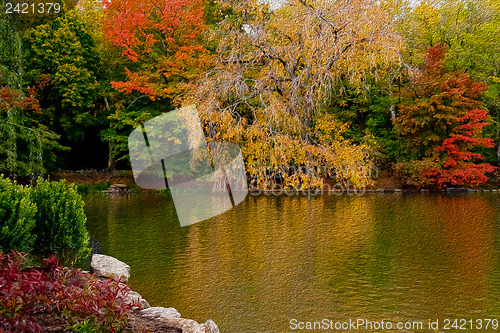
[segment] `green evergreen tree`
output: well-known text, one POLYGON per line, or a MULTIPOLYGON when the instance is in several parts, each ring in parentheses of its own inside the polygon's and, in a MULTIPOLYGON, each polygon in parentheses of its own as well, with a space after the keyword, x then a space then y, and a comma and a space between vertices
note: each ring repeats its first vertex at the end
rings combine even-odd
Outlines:
POLYGON ((0 170, 14 177, 19 176, 23 177, 31 175, 34 179, 44 171, 49 161, 53 159, 55 149, 63 149, 58 143, 59 136, 41 124, 36 119, 36 114, 41 111, 37 100, 34 96, 34 89, 27 86, 25 80, 25 59, 23 53, 20 33, 16 29, 5 12, 5 8, 0 3, 0 139, 2 143, 0 147, 0 170))

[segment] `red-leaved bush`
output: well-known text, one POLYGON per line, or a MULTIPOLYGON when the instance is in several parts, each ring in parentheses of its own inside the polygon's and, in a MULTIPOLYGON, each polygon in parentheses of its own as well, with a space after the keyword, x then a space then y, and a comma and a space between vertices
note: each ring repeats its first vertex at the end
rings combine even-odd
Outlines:
POLYGON ((71 269, 59 266, 58 261, 54 255, 44 260, 43 268, 25 268, 27 255, 17 252, 6 254, 0 253, 0 332, 40 332, 42 328, 37 320, 37 315, 44 314, 49 315, 69 325, 73 325, 78 322, 90 320, 98 332, 115 332, 125 326, 128 314, 134 305, 126 302, 124 297, 130 290, 128 286, 113 280, 104 281, 95 279, 90 275, 78 269, 71 269))
POLYGON ((486 84, 474 81, 467 73, 447 71, 444 65, 447 51, 444 44, 438 44, 427 51, 426 62, 421 74, 414 77, 411 82, 403 92, 406 101, 399 105, 399 114, 395 126, 412 152, 411 161, 399 164, 396 169, 414 171, 407 174, 405 181, 409 180, 414 184, 431 185, 443 188, 450 186, 477 185, 484 183, 488 180, 487 174, 498 169, 487 163, 480 163, 484 159, 480 151, 485 148, 493 148, 495 144, 492 139, 483 137, 483 128, 488 125, 489 115, 481 99, 487 88, 486 84))
POLYGON ((439 187, 462 185, 468 184, 477 185, 489 181, 485 173, 494 172, 497 168, 487 163, 474 163, 474 160, 484 160, 483 156, 479 153, 471 151, 476 147, 482 147, 491 148, 495 146, 493 139, 480 137, 483 127, 487 125, 488 110, 475 109, 470 111, 464 116, 455 119, 458 124, 461 124, 456 131, 457 133, 453 134, 448 138, 444 140, 442 144, 433 150, 444 156, 444 162, 440 169, 432 169, 424 172, 424 176, 435 181, 439 187))

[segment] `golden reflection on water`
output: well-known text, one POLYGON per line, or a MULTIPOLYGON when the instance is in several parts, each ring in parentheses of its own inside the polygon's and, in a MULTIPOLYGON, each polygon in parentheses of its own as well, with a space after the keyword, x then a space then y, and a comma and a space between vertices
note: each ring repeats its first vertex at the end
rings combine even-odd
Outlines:
POLYGON ((132 266, 131 285, 155 306, 173 306, 185 316, 202 322, 211 317, 224 332, 290 332, 289 320, 293 318, 305 321, 327 319, 340 320, 361 318, 395 321, 458 318, 475 319, 481 317, 500 316, 499 225, 498 209, 500 201, 498 194, 453 196, 429 195, 374 194, 361 197, 353 196, 295 197, 250 197, 234 209, 210 220, 183 228, 179 228, 171 200, 158 195, 106 198, 87 198, 88 227, 101 243, 102 252, 116 257, 132 266))

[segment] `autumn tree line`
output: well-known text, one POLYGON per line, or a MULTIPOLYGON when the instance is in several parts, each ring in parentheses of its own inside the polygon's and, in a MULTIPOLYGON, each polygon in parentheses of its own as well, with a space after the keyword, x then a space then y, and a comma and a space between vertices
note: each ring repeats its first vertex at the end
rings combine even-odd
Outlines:
POLYGON ((63 0, 60 13, 25 13, 1 9, 0 17, 0 172, 12 177, 31 179, 58 169, 129 169, 127 139, 131 131, 149 119, 184 105, 196 104, 208 140, 235 142, 240 145, 251 184, 265 189, 278 181, 287 188, 319 187, 331 180, 345 184, 370 185, 374 167, 399 175, 408 186, 425 187, 472 186, 484 183, 495 175, 500 157, 499 137, 500 129, 500 0, 398 1, 394 0, 285 0, 277 2, 218 0, 81 0, 77 2, 63 0))

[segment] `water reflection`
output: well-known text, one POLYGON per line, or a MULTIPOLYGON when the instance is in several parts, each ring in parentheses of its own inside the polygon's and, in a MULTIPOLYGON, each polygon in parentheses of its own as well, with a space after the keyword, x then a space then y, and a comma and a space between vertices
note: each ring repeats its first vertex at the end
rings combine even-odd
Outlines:
POLYGON ((99 240, 102 251, 130 264, 132 268, 131 285, 155 306, 174 306, 185 316, 200 321, 212 318, 220 327, 222 332, 290 332, 289 319, 294 318, 311 321, 326 318, 337 320, 361 318, 397 321, 454 318, 490 318, 500 315, 499 222, 498 208, 500 201, 499 194, 480 194, 456 196, 432 195, 373 194, 361 197, 335 196, 316 197, 309 200, 305 197, 249 197, 233 210, 202 223, 182 228, 178 226, 172 200, 160 195, 147 194, 127 197, 88 197, 86 206, 89 229, 99 240))

